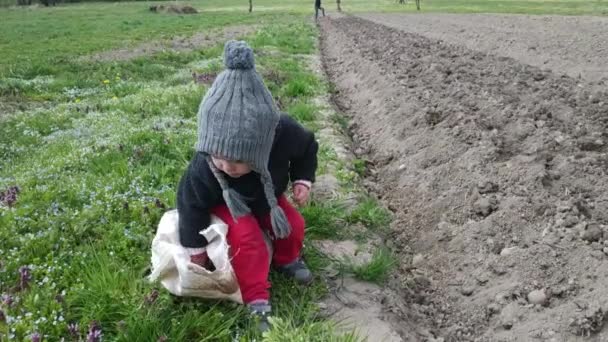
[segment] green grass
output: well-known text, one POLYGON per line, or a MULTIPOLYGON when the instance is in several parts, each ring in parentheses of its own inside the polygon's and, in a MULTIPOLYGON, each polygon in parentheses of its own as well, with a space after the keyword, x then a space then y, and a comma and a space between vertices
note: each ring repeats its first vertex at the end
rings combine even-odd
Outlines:
MULTIPOLYGON (((202 13, 195 15, 186 16, 155 14, 148 11, 149 3, 135 2, 123 3, 93 3, 68 5, 50 8, 15 9, 0 9, 1 23, 0 50, 2 54, 0 61, 0 77, 19 77, 30 79, 40 75, 54 75, 61 70, 74 68, 74 59, 96 52, 137 45, 153 40, 167 40, 179 36, 187 37, 196 32, 207 32, 211 34, 226 26, 291 22, 296 18, 293 14, 285 13, 280 15, 276 13, 258 12, 249 15, 245 13, 225 12, 202 13)), ((307 48, 300 43, 282 37, 283 42, 267 42, 271 43, 289 43, 282 49, 307 48)), ((86 72, 96 65, 77 63, 81 69, 76 72, 86 72)), ((268 34, 254 40, 267 41, 276 35, 268 34)), ((113 78, 112 65, 108 65, 108 74, 113 78)), ((142 74, 140 69, 135 74, 142 74)), ((145 68, 146 64, 139 67, 145 68)))
POLYGON ((356 173, 361 177, 362 177, 365 175, 367 168, 367 164, 365 160, 360 159, 356 159, 354 160, 353 161, 353 168, 356 173))
POLYGON ((336 342, 340 341, 345 342, 351 342, 360 341, 360 340, 353 331, 337 338, 334 332, 336 327, 333 323, 325 322, 317 322, 301 326, 294 326, 291 322, 278 318, 272 318, 271 321, 274 327, 274 330, 264 334, 264 340, 268 342, 283 342, 287 341, 300 342, 307 342, 311 341, 322 342, 336 342))
POLYGON ((360 238, 348 230, 348 227, 357 224, 361 224, 375 234, 383 234, 389 230, 389 224, 391 220, 390 212, 380 205, 376 200, 366 196, 361 195, 354 207, 349 209, 341 199, 337 199, 321 202, 312 202, 309 206, 302 208, 302 213, 306 220, 307 225, 306 232, 308 238, 313 239, 323 239, 360 238))
POLYGON ((378 201, 370 197, 368 197, 359 202, 359 204, 347 215, 346 220, 349 223, 363 223, 366 227, 378 232, 383 230, 386 231, 391 220, 390 212, 379 204, 378 201))
POLYGON ((348 124, 348 120, 345 116, 338 113, 334 113, 330 118, 333 122, 337 124, 343 134, 348 135, 349 133, 348 124))
POLYGON ((291 106, 288 110, 289 113, 300 122, 309 123, 315 122, 317 119, 317 108, 313 105, 307 103, 301 102, 297 102, 291 106))
POLYGON ((302 213, 306 221, 306 234, 309 239, 335 239, 344 235, 343 229, 345 221, 344 218, 344 208, 336 202, 322 203, 313 202, 309 206, 302 208, 302 213))
POLYGON ((361 280, 373 282, 381 284, 385 281, 388 275, 395 264, 395 260, 391 252, 384 248, 381 248, 375 251, 370 262, 362 265, 355 265, 351 266, 355 277, 361 280))

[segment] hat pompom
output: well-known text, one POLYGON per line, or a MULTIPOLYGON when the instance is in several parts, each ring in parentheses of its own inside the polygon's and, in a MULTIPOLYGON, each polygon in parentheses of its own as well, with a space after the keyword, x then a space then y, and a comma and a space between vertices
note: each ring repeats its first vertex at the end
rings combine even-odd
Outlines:
POLYGON ((240 41, 230 40, 225 44, 224 57, 224 61, 226 68, 231 69, 250 69, 254 68, 254 58, 253 51, 249 45, 245 41, 240 41))

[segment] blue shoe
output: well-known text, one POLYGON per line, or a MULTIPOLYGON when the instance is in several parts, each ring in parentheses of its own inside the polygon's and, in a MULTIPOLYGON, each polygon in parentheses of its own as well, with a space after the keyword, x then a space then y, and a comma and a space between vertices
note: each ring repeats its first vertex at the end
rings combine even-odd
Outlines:
POLYGON ((298 283, 302 285, 308 285, 312 283, 313 279, 313 275, 306 265, 302 258, 298 258, 293 262, 289 264, 281 266, 277 266, 276 269, 279 272, 285 275, 294 279, 298 283))

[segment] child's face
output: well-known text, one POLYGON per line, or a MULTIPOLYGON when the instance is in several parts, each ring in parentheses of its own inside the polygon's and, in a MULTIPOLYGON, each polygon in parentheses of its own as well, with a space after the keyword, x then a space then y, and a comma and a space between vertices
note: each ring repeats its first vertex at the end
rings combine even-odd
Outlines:
POLYGON ((227 174, 230 178, 238 178, 251 172, 252 170, 250 166, 247 163, 239 161, 231 161, 220 158, 221 157, 212 156, 212 161, 215 166, 220 170, 227 174))

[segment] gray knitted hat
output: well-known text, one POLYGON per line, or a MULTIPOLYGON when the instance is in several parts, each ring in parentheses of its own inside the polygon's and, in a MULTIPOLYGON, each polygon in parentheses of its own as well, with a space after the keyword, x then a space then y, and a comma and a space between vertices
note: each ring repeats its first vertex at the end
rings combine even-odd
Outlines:
POLYGON ((215 167, 211 160, 211 155, 218 156, 228 160, 247 162, 260 177, 268 203, 271 209, 271 222, 275 238, 285 238, 290 234, 291 228, 282 209, 278 206, 270 173, 268 169, 269 157, 280 116, 272 97, 255 68, 253 52, 246 42, 230 40, 225 45, 224 56, 225 70, 219 74, 201 102, 198 114, 198 139, 196 150, 206 154, 208 163, 223 191, 223 197, 234 219, 245 215, 251 211, 240 194, 229 187, 223 173, 215 167))

